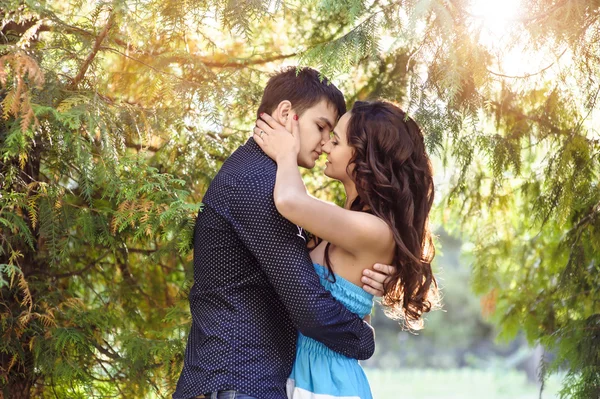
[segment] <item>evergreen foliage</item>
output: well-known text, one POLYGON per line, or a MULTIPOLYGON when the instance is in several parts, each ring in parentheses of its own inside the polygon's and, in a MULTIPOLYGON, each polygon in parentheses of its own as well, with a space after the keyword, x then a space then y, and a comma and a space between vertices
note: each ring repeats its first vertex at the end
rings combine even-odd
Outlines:
MULTIPOLYGON (((248 136, 268 73, 281 64, 298 62, 314 66, 340 84, 349 102, 379 96, 400 102, 427 132, 428 150, 445 161, 449 185, 438 193, 438 221, 473 244, 473 288, 485 297, 486 308, 508 339, 522 329, 531 343, 540 342, 558 355, 541 370, 544 376, 564 366, 568 371, 562 397, 589 398, 600 397, 600 189, 600 137, 597 130, 600 54, 600 2, 581 0, 534 0, 521 3, 519 16, 510 23, 508 38, 499 45, 487 44, 480 18, 470 12, 467 0, 333 1, 197 1, 5 1, 0 5, 0 243, 0 386, 5 397, 89 397, 94 395, 128 397, 169 396, 179 375, 189 320, 186 297, 190 282, 193 221, 208 183, 227 155, 248 136), (549 62, 518 76, 505 71, 501 60, 520 47, 549 62)), ((323 191, 330 197, 341 194, 335 185, 323 191)))

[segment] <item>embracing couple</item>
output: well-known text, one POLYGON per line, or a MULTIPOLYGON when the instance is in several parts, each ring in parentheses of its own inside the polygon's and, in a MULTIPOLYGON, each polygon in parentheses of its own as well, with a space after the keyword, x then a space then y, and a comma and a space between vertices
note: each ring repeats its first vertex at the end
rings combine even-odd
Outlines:
POLYGON ((372 398, 368 381, 358 361, 371 357, 374 351, 374 331, 368 323, 374 296, 381 296, 387 314, 399 318, 407 328, 420 328, 423 314, 431 309, 437 301, 437 287, 430 265, 434 250, 427 222, 434 195, 432 171, 419 126, 398 107, 384 101, 358 102, 347 113, 343 94, 313 69, 291 67, 271 76, 264 92, 253 137, 233 153, 223 165, 203 197, 204 207, 197 217, 194 239, 194 284, 189 296, 192 320, 183 366, 173 399, 210 398, 305 399, 372 398), (313 198, 305 188, 297 166, 311 169, 322 152, 327 154, 326 176, 341 181, 347 193, 344 208, 313 198))

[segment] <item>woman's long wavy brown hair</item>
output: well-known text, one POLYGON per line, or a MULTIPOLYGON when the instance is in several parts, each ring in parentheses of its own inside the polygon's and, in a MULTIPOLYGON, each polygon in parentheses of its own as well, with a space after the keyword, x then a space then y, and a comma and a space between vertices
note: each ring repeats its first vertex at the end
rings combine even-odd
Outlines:
MULTIPOLYGON (((382 301, 387 315, 402 320, 407 327, 414 330, 422 328, 422 315, 437 307, 439 300, 437 283, 433 275, 431 265, 435 252, 428 220, 434 197, 434 188, 432 167, 424 146, 424 138, 417 124, 398 107, 390 103, 382 101, 355 102, 347 128, 347 139, 354 152, 348 167, 355 166, 351 173, 358 195, 351 206, 351 210, 369 212, 384 220, 392 231, 395 244, 395 252, 392 264, 398 269, 386 282, 382 301)), ((329 243, 325 251, 325 259, 330 271, 329 243)))

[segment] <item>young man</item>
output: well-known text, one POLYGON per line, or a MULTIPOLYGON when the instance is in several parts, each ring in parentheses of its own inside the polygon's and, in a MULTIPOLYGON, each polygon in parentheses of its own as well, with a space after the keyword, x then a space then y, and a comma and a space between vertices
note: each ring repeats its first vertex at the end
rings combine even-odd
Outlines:
MULTIPOLYGON (((276 165, 251 138, 225 162, 203 198, 204 206, 196 221, 194 256, 194 285, 190 293, 190 306, 193 319, 187 345, 183 369, 173 399, 208 398, 243 398, 286 399, 286 384, 294 359, 298 331, 323 343, 335 351, 357 359, 368 359, 374 352, 373 331, 369 324, 350 312, 323 288, 315 271, 306 247, 306 236, 302 229, 283 218, 276 210, 273 200, 276 165)), ((312 169, 337 120, 346 110, 343 95, 336 87, 320 79, 316 70, 289 68, 273 76, 266 86, 258 113, 267 112, 284 124, 290 124, 295 114, 299 116, 301 146, 297 164, 312 169)), ((374 280, 368 281, 370 292, 381 295, 385 275, 370 272, 374 280)))

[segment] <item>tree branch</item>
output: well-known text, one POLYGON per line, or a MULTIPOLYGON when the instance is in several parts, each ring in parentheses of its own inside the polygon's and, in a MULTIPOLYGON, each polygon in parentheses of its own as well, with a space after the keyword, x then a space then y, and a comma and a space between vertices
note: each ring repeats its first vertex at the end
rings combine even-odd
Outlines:
POLYGON ((90 65, 96 56, 100 48, 102 43, 106 37, 109 31, 112 27, 114 23, 114 12, 110 13, 107 23, 98 37, 96 38, 94 46, 91 52, 86 59, 80 69, 78 73, 69 86, 69 89, 73 90, 76 89, 79 84, 84 77, 90 65))
MULTIPOLYGON (((290 54, 280 54, 275 56, 251 60, 245 60, 241 59, 237 61, 218 62, 210 61, 210 58, 197 57, 197 61, 208 67, 219 68, 243 68, 255 65, 259 65, 275 61, 289 58, 297 56, 297 53, 292 53, 290 54)), ((170 72, 159 69, 139 59, 126 54, 112 47, 99 47, 103 50, 111 51, 149 68, 159 74, 167 75, 186 83, 197 86, 202 86, 202 84, 197 82, 186 79, 170 72)), ((180 56, 173 56, 162 59, 160 61, 171 62, 177 62, 184 64, 194 62, 194 57, 189 58, 180 56)))
POLYGON ((139 143, 126 142, 125 145, 128 148, 135 149, 139 151, 145 150, 148 151, 156 153, 156 152, 160 151, 163 147, 159 147, 161 148, 155 146, 138 144, 139 143))
POLYGON ((533 76, 543 73, 554 65, 555 65, 566 52, 568 48, 565 48, 561 54, 557 57, 556 61, 554 61, 544 68, 534 73, 529 74, 528 72, 527 74, 520 76, 514 76, 502 74, 491 70, 486 68, 489 73, 493 75, 505 78, 518 79, 526 79, 533 76))
POLYGON ((88 265, 82 269, 75 271, 65 273, 57 274, 53 274, 45 270, 41 269, 36 269, 24 275, 26 278, 35 275, 40 275, 38 274, 46 275, 53 278, 63 278, 70 277, 82 274, 89 270, 93 267, 101 260, 108 255, 110 251, 106 251, 106 252, 96 259, 90 261, 88 265))

